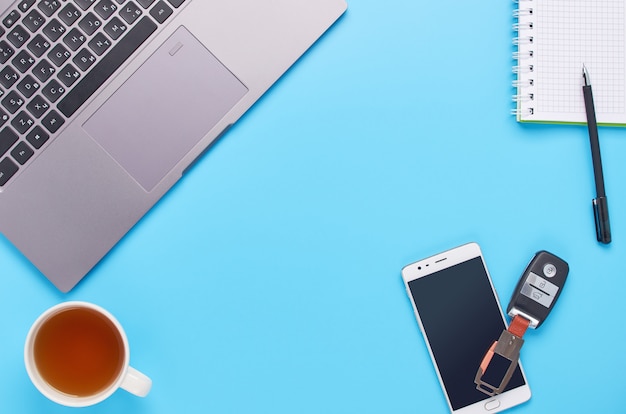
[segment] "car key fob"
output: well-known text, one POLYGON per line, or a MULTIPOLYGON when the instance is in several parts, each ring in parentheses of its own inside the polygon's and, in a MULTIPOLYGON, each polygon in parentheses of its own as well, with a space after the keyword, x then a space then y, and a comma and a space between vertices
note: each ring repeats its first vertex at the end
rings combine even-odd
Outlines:
POLYGON ((504 391, 517 367, 521 348, 525 341, 522 337, 528 328, 537 328, 545 321, 561 293, 569 272, 569 266, 564 260, 546 251, 539 251, 533 258, 519 280, 507 309, 507 313, 512 319, 508 328, 503 331, 498 340, 493 343, 483 358, 481 362, 475 377, 476 388, 491 397, 504 391))
POLYGON ((564 260, 546 251, 539 251, 533 258, 522 275, 515 289, 507 309, 508 315, 512 318, 518 315, 530 321, 529 327, 537 329, 545 321, 561 293, 569 272, 569 266, 564 260))

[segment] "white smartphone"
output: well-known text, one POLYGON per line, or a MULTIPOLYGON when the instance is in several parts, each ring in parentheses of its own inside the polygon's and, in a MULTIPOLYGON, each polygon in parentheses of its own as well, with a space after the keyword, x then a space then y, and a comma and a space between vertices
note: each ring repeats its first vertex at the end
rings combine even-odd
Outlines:
POLYGON ((451 412, 457 414, 496 413, 529 400, 532 395, 520 363, 505 391, 492 398, 478 390, 474 381, 479 366, 488 349, 506 327, 505 319, 479 246, 475 243, 469 243, 411 264, 402 269, 402 276, 417 319, 427 345, 451 412))

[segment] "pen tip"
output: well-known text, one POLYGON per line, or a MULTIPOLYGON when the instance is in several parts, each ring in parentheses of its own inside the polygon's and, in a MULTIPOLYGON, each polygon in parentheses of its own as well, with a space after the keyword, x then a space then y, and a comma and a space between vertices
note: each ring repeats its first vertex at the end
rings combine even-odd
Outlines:
POLYGON ((584 85, 587 86, 590 84, 590 81, 588 72, 586 67, 583 63, 582 68, 582 74, 584 82, 584 85))

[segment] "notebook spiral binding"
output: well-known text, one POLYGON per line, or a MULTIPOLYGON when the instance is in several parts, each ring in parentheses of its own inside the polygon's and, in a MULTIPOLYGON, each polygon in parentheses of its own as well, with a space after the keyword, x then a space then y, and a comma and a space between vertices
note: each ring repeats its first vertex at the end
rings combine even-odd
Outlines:
POLYGON ((533 102, 534 98, 534 81, 533 77, 534 67, 534 59, 533 42, 534 44, 533 0, 512 0, 517 6, 513 13, 513 17, 516 21, 512 25, 513 31, 517 33, 513 40, 513 45, 518 49, 513 52, 513 59, 517 63, 513 65, 512 70, 516 77, 512 84, 517 92, 512 96, 515 107, 510 113, 519 119, 523 116, 532 115, 534 112, 533 102))

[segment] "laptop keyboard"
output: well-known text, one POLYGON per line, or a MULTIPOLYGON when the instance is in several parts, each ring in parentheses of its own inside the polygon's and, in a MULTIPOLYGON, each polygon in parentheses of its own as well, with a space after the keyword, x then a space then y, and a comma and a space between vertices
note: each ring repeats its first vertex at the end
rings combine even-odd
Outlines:
POLYGON ((173 16, 185 0, 22 0, 1 19, 0 29, 0 188, 8 183, 10 179, 34 157, 64 124, 115 72, 160 26, 173 16))

